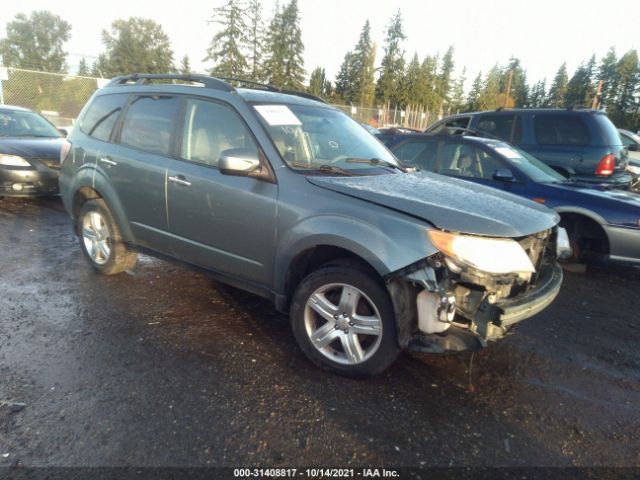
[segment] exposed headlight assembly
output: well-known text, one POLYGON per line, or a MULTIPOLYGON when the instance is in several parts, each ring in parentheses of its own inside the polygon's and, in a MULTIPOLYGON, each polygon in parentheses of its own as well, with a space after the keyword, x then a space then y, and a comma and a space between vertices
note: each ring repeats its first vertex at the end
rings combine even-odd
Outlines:
POLYGON ((13 155, 4 155, 0 154, 0 165, 7 166, 11 166, 28 167, 32 165, 23 158, 19 156, 13 155))
POLYGON ((440 251, 457 262, 491 274, 526 273, 534 273, 535 269, 524 249, 515 241, 511 239, 483 237, 449 233, 439 230, 427 230, 428 237, 435 247, 440 251))

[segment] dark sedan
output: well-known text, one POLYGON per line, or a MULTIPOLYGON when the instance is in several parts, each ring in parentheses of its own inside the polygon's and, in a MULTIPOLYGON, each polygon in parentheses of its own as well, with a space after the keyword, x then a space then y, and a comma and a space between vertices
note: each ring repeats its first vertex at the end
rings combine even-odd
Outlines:
POLYGON ((60 153, 64 140, 60 132, 48 121, 36 112, 20 107, 1 105, 0 110, 0 196, 23 196, 54 195, 59 193, 58 180, 58 174, 60 166, 60 153))
POLYGON ((422 134, 405 136, 388 145, 393 153, 408 166, 456 177, 500 189, 532 200, 554 209, 561 215, 561 224, 568 231, 574 252, 573 259, 594 257, 627 262, 640 263, 640 195, 627 191, 612 189, 571 181, 524 151, 498 140, 458 135, 439 135, 422 134))

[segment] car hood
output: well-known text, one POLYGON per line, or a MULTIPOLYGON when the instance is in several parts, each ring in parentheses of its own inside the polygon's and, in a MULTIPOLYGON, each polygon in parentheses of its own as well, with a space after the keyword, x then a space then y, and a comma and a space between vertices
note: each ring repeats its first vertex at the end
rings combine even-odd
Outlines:
POLYGON ((64 139, 60 137, 46 138, 22 137, 24 138, 14 137, 0 137, 0 154, 18 155, 27 158, 43 158, 58 159, 64 139))
POLYGON ((314 185, 390 208, 422 219, 443 230, 479 235, 499 237, 521 237, 551 228, 559 222, 559 216, 550 209, 520 197, 488 187, 427 172, 415 173, 344 177, 307 177, 308 181, 314 185))

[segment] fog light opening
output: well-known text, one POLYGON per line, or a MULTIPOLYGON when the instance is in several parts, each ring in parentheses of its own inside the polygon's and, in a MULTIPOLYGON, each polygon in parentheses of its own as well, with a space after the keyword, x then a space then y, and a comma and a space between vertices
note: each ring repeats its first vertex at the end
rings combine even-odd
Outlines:
POLYGON ((23 190, 24 187, 22 183, 14 183, 12 186, 12 188, 13 190, 18 192, 23 190))

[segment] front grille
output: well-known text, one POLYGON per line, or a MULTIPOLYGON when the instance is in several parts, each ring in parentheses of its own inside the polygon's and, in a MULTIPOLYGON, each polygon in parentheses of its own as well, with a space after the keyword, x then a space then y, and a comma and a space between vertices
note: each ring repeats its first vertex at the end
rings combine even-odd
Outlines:
POLYGON ((61 167, 59 159, 38 159, 42 164, 48 168, 56 170, 59 170, 61 167))

